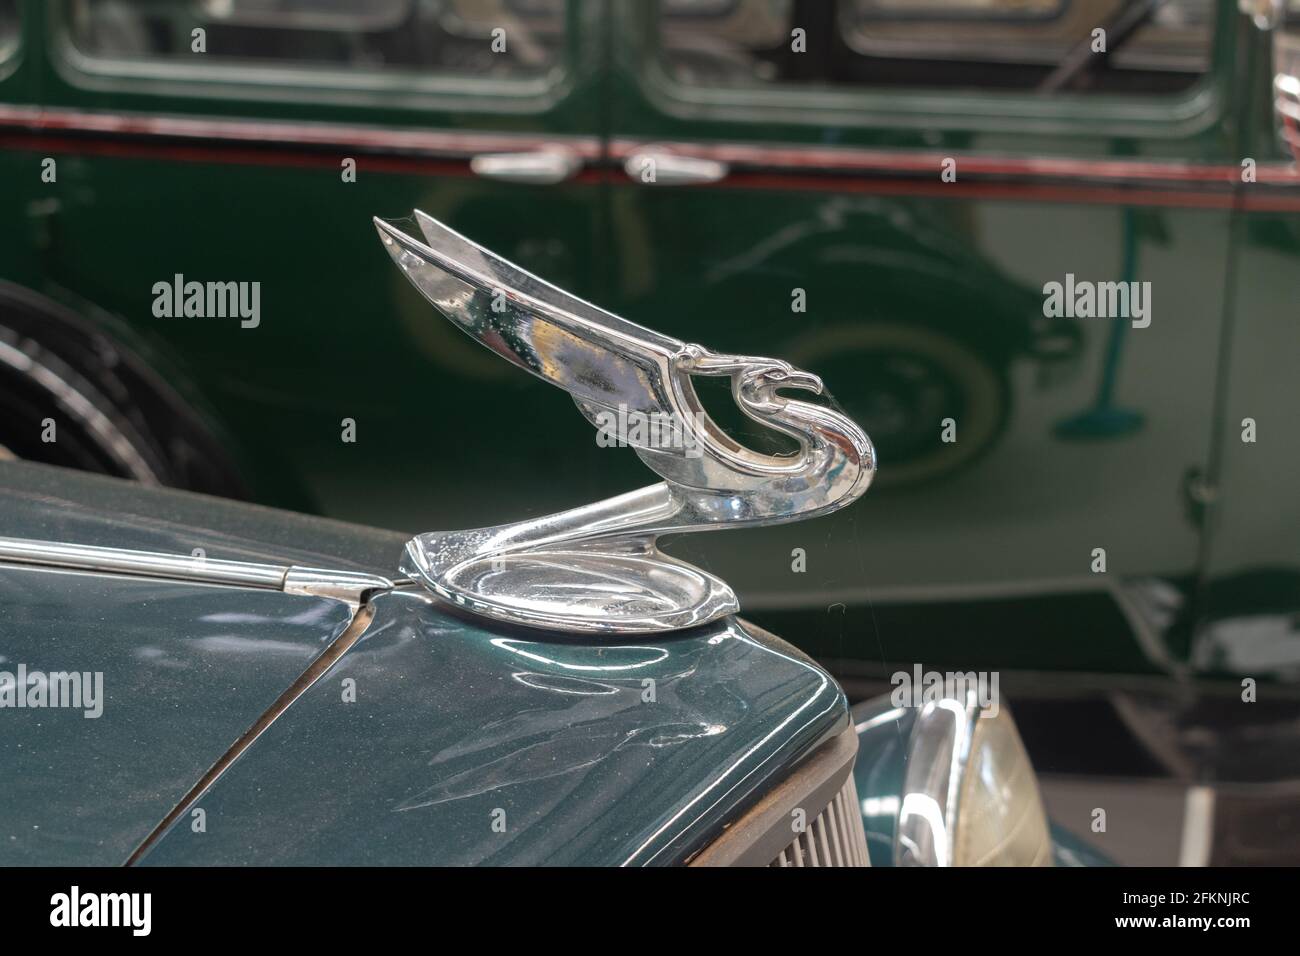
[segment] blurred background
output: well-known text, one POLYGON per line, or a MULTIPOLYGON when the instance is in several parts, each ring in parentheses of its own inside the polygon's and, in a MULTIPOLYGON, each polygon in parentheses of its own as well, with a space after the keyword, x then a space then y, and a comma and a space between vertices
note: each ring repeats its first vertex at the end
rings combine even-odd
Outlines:
MULTIPOLYGON (((735 585, 746 614, 829 665, 855 700, 888 690, 899 669, 998 671, 1056 819, 1120 863, 1293 863, 1300 859, 1300 443, 1296 443, 1300 197, 1293 159, 1298 17, 1283 3, 1185 0, 0 0, 0 453, 414 532, 492 524, 563 509, 647 483, 635 455, 601 449, 566 395, 519 373, 439 319, 390 263, 369 222, 421 209, 542 277, 631 319, 722 351, 780 357, 816 373, 877 443, 881 476, 861 504, 826 519, 669 546, 735 585), (1048 313, 1044 286, 1068 281, 1149 283, 1150 324, 1048 313), (260 283, 260 320, 158 316, 154 286, 179 281, 260 283), (54 408, 59 442, 40 440, 54 408)), ((775 441, 702 380, 708 409, 744 443, 766 448, 775 441)))

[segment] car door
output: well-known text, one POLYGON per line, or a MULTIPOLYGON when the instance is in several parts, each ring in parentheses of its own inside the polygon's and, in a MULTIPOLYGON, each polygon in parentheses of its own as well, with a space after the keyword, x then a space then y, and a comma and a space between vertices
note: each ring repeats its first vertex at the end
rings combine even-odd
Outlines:
MULTIPOLYGON (((902 660, 1009 668, 1160 673, 1176 668, 1170 630, 1186 626, 1201 534, 1184 488, 1207 458, 1222 318, 1229 218, 1240 167, 1230 133, 1235 4, 1194 0, 1133 4, 1095 0, 845 0, 827 5, 785 0, 617 4, 610 153, 621 167, 609 191, 607 303, 622 314, 724 351, 778 356, 822 375, 831 397, 861 421, 879 446, 880 479, 858 507, 818 522, 752 532, 743 548, 720 540, 692 546, 737 586, 745 610, 825 658, 841 660, 841 675, 880 675, 902 660)), ((760 429, 741 424, 737 437, 758 443, 760 429)))
MULTIPOLYGON (((518 476, 493 465, 502 454, 540 466, 551 458, 544 421, 563 415, 564 397, 505 367, 438 317, 400 275, 379 243, 370 217, 408 217, 416 207, 579 294, 589 294, 599 252, 593 240, 599 196, 590 164, 600 156, 600 5, 589 0, 334 0, 327 2, 62 0, 21 6, 28 37, 18 92, 0 110, 5 164, 13 173, 10 280, 58 299, 132 347, 209 424, 257 500, 405 529, 497 520, 490 507, 517 486, 518 476), (191 281, 256 287, 260 313, 254 317, 173 315, 167 290, 191 281), (55 161, 56 179, 40 179, 46 158, 55 161), (470 410, 457 397, 471 387, 478 397, 470 410)), ((126 395, 126 408, 148 407, 148 399, 126 395)))

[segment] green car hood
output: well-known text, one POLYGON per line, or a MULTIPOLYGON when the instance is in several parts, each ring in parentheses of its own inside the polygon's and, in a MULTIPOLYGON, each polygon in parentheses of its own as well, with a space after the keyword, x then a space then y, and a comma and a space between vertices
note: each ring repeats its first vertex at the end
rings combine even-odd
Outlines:
POLYGON ((143 580, 127 577, 0 566, 0 668, 25 704, 60 672, 80 675, 82 707, 17 706, 0 691, 0 865, 120 865, 201 776, 347 626, 351 610, 339 602, 264 591, 143 580))
POLYGON ((147 864, 423 864, 632 865, 682 862, 796 762, 846 724, 842 694, 830 677, 781 642, 733 621, 666 638, 599 646, 483 626, 448 615, 415 592, 394 592, 375 599, 375 619, 357 644, 274 724, 198 803, 207 813, 207 833, 197 832, 183 817, 142 860, 147 864))
POLYGON ((0 535, 149 551, 188 554, 201 547, 208 558, 299 564, 394 575, 408 534, 381 530, 188 492, 147 487, 131 482, 51 466, 0 460, 0 535))
MULTIPOLYGON (((836 682, 792 647, 737 619, 659 637, 597 642, 463 618, 414 587, 373 596, 361 636, 256 737, 192 805, 184 797, 349 625, 352 609, 338 601, 279 592, 0 564, 0 671, 102 673, 102 713, 94 718, 75 708, 0 708, 0 778, 10 782, 0 808, 0 863, 120 864, 154 834, 138 861, 144 864, 657 864, 684 862, 801 760, 847 725, 847 706, 836 682), (182 811, 167 830, 154 831, 178 804, 182 811)), ((403 537, 29 465, 0 465, 0 534, 183 553, 202 546, 211 556, 335 566, 390 574, 403 537)))

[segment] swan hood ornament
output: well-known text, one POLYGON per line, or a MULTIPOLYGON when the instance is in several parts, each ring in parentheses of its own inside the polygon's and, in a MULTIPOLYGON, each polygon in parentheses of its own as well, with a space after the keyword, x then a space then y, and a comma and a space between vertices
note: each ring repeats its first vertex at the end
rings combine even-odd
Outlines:
POLYGON ((775 359, 719 354, 634 324, 551 285, 476 244, 418 210, 414 214, 422 241, 381 219, 374 220, 386 249, 414 286, 447 319, 506 360, 571 393, 581 413, 600 429, 613 430, 663 482, 550 516, 488 528, 420 534, 406 545, 401 571, 454 605, 497 620, 561 631, 616 634, 654 633, 698 625, 738 611, 738 599, 725 581, 658 550, 658 535, 777 524, 828 514, 850 504, 866 490, 875 472, 875 452, 866 434, 850 419, 829 407, 784 397, 783 389, 823 390, 820 378, 775 359), (761 454, 736 442, 706 415, 691 383, 694 375, 730 377, 733 398, 747 416, 798 441, 799 451, 790 456, 761 454), (632 427, 650 421, 660 427, 632 427))

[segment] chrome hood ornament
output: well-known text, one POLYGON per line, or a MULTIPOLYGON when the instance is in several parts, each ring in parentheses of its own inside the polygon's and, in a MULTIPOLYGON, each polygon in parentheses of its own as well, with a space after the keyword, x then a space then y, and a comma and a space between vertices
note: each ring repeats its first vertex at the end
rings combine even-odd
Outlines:
POLYGON ((418 210, 415 217, 423 242, 382 220, 374 219, 385 248, 415 287, 448 319, 498 355, 570 393, 587 420, 630 446, 663 482, 572 510, 498 527, 422 534, 408 542, 400 568, 444 599, 484 616, 519 624, 571 632, 648 633, 698 625, 739 610, 735 593, 719 578, 659 551, 658 535, 776 524, 824 515, 850 504, 866 490, 875 471, 871 441, 853 421, 831 409, 778 394, 789 387, 821 393, 821 379, 775 359, 719 354, 637 325, 567 293, 486 250, 418 210), (799 452, 788 457, 760 454, 736 442, 709 419, 695 393, 691 375, 729 376, 735 401, 747 416, 798 441, 799 452), (655 422, 658 428, 628 427, 628 423, 655 422))

